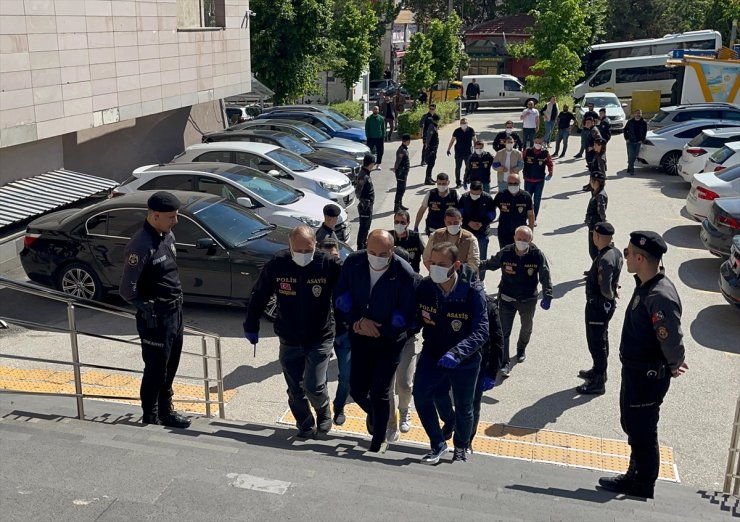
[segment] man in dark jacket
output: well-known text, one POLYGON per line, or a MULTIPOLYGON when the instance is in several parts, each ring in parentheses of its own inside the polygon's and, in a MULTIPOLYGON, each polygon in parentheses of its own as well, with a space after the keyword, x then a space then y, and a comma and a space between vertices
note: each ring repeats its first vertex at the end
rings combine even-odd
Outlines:
MULTIPOLYGON (((482 183, 477 180, 471 183, 469 192, 462 195, 459 201, 458 206, 463 218, 462 228, 469 231, 476 237, 479 245, 480 259, 487 259, 488 255, 488 251, 490 224, 496 218, 496 213, 493 199, 488 192, 484 191, 482 183)), ((480 276, 481 282, 485 277, 485 271, 481 271, 480 276)))
POLYGON ((414 296, 414 273, 409 264, 394 254, 394 239, 387 231, 375 230, 368 237, 366 250, 353 253, 345 260, 339 282, 335 291, 336 312, 339 320, 343 320, 349 325, 351 349, 350 392, 354 400, 367 414, 366 425, 372 439, 369 451, 373 453, 383 452, 387 448, 386 435, 390 411, 389 392, 407 335, 407 331, 412 327, 416 312, 414 296))
POLYGON ((394 211, 409 209, 403 205, 403 197, 405 193, 407 180, 410 168, 410 159, 408 149, 411 139, 410 134, 403 134, 402 138, 402 142, 396 153, 396 158, 394 166, 391 170, 395 174, 396 180, 396 193, 394 201, 394 211))
POLYGON ((355 192, 358 204, 359 225, 357 235, 357 246, 358 250, 364 249, 366 244, 367 236, 372 222, 374 201, 375 199, 373 182, 370 176, 375 167, 375 157, 371 154, 366 154, 363 159, 363 165, 357 177, 357 181, 355 187, 355 192))
POLYGON ((505 130, 498 133, 493 140, 492 144, 495 151, 503 150, 506 146, 506 139, 510 137, 514 140, 514 148, 518 150, 523 150, 523 145, 520 137, 517 132, 514 131, 513 121, 509 120, 505 124, 505 130))
POLYGON ((484 143, 481 141, 476 141, 473 152, 468 159, 468 168, 465 174, 465 183, 466 189, 468 183, 475 181, 480 181, 483 186, 483 190, 488 193, 490 192, 491 174, 491 169, 495 158, 487 151, 484 150, 484 143))
POLYGON ((611 125, 606 113, 606 109, 602 107, 599 111, 599 122, 597 127, 602 138, 607 142, 610 140, 612 135, 611 130, 611 125))
POLYGON ((387 93, 380 104, 381 114, 384 118, 386 126, 385 141, 391 141, 392 135, 395 129, 396 112, 396 108, 394 103, 390 96, 387 93))
MULTIPOLYGON (((475 78, 473 78, 466 88, 466 96, 467 100, 477 100, 479 97, 481 92, 480 87, 477 83, 475 78)), ((478 108, 478 103, 473 101, 466 104, 466 111, 468 114, 476 112, 478 108)))
POLYGON ((526 224, 533 230, 535 223, 534 206, 532 196, 526 191, 521 189, 520 182, 520 175, 513 173, 507 177, 507 190, 498 192, 493 199, 493 205, 500 210, 500 214, 497 235, 500 249, 514 242, 514 235, 517 228, 526 224))
POLYGON ((636 110, 633 114, 633 116, 626 124, 624 131, 624 137, 626 141, 628 161, 627 173, 634 174, 634 164, 639 154, 641 144, 645 141, 647 133, 647 124, 642 117, 642 110, 636 110))
POLYGON ((315 234, 310 227, 301 224, 290 232, 290 251, 279 252, 264 267, 252 292, 244 325, 245 338, 252 344, 257 344, 259 339, 260 318, 273 294, 277 297, 277 317, 274 324, 274 329, 280 341, 279 359, 288 389, 288 403, 297 425, 299 438, 312 438, 316 432, 326 433, 331 429, 332 421, 327 384, 327 369, 334 341, 334 320, 332 310, 332 292, 339 277, 341 268, 337 260, 322 252, 316 252, 315 234), (309 405, 317 412, 315 420, 309 405))
POLYGON ((323 211, 324 221, 320 227, 316 231, 316 239, 318 245, 325 239, 328 238, 338 241, 338 238, 334 230, 341 212, 340 206, 331 203, 324 206, 323 211))
POLYGON ((439 144, 439 135, 438 128, 440 119, 439 115, 435 114, 430 118, 430 123, 427 127, 424 137, 424 142, 426 157, 425 156, 426 166, 426 171, 425 184, 434 184, 432 177, 433 169, 436 163, 439 144))
POLYGON ((370 115, 366 118, 365 125, 365 129, 367 145, 375 156, 377 160, 376 167, 379 168, 382 162, 384 152, 385 130, 385 118, 379 113, 380 109, 378 106, 374 106, 370 115))
MULTIPOLYGON (((436 104, 430 103, 428 108, 428 112, 420 119, 419 126, 420 133, 422 138, 421 165, 422 166, 426 165, 426 136, 429 125, 431 125, 432 118, 436 112, 436 104)), ((426 94, 422 91, 424 99, 421 101, 421 94, 419 99, 422 104, 426 103, 426 94)))

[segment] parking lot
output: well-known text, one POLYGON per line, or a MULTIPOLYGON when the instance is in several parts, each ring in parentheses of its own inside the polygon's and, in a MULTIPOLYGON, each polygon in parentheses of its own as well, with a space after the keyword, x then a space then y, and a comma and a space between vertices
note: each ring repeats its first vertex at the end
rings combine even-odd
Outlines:
MULTIPOLYGON (((740 379, 740 314, 724 301, 717 286, 720 260, 705 251, 699 238, 700 224, 688 218, 682 210, 689 186, 681 178, 638 167, 634 176, 626 174, 626 149, 620 133, 609 143, 607 192, 609 196, 608 219, 616 227, 615 244, 625 247, 631 230, 654 230, 662 234, 670 249, 663 260, 667 274, 676 285, 683 303, 683 327, 689 372, 673 382, 663 407, 659 431, 661 444, 673 447, 681 481, 698 486, 715 489, 721 484, 740 379)), ((624 303, 628 302, 635 283, 625 269, 622 276, 621 307, 615 314, 610 331, 612 349, 607 392, 604 396, 579 396, 574 388, 582 382, 575 374, 590 365, 583 326, 584 286, 583 272, 590 265, 584 216, 589 196, 580 189, 587 179, 585 161, 572 159, 579 147, 579 135, 571 136, 567 157, 555 162, 554 178, 546 184, 534 240, 550 259, 554 288, 554 300, 550 311, 537 310, 533 335, 526 362, 515 367, 508 379, 485 395, 480 420, 594 436, 623 439, 618 410, 619 373, 618 350, 624 303)), ((277 340, 264 320, 256 357, 242 335, 243 309, 186 306, 186 323, 218 333, 223 337, 225 387, 237 392, 227 405, 227 417, 258 422, 275 422, 287 409, 285 386, 277 359, 277 340)), ((0 331, 0 353, 24 353, 44 357, 62 357, 69 353, 67 335, 48 332, 31 332, 16 328, 0 331)), ((64 310, 32 297, 0 289, 0 316, 21 317, 28 320, 62 325, 66 317, 64 310)), ((381 171, 373 173, 376 195, 374 228, 391 228, 395 180, 390 170, 398 141, 387 144, 381 171)), ((137 368, 140 364, 138 349, 87 337, 80 346, 84 361, 137 368)), ((518 121, 518 111, 482 111, 467 118, 490 150, 490 142, 508 118, 518 121)), ((410 148, 412 166, 405 202, 413 216, 428 188, 423 185, 424 168, 419 166, 421 143, 416 139, 410 148)), ((96 314, 82 313, 79 328, 124 338, 135 337, 133 324, 124 320, 103 320, 96 314)), ((454 160, 444 154, 455 124, 440 130, 440 151, 435 172, 454 173, 454 160)), ((201 362, 187 357, 180 366, 184 374, 199 375, 201 362)), ((494 293, 499 279, 497 272, 486 277, 487 292, 494 293)), ((332 395, 336 384, 336 364, 332 363, 330 373, 332 395)), ((352 206, 353 236, 357 229, 357 210, 352 206)), ((195 339, 187 340, 193 350, 200 349, 195 339)), ((21 269, 10 275, 23 279, 21 269)))

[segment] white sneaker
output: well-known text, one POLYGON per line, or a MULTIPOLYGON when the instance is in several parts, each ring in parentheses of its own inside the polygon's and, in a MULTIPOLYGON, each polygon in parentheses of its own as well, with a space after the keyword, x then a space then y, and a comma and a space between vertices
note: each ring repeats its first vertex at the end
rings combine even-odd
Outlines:
POLYGON ((400 423, 400 433, 406 433, 410 431, 411 425, 410 427, 411 419, 409 408, 405 409, 399 409, 400 423))
POLYGON ((386 441, 389 442, 394 442, 398 441, 400 437, 399 434, 398 430, 392 429, 388 429, 386 435, 386 441))

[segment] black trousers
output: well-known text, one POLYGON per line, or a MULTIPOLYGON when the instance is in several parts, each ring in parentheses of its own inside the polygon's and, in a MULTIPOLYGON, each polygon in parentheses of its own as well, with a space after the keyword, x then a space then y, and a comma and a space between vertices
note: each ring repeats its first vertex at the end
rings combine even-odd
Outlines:
POLYGON ((634 465, 635 474, 633 479, 637 484, 653 486, 659 474, 660 459, 657 428, 659 420, 660 407, 670 386, 671 375, 669 369, 665 367, 665 373, 664 377, 649 378, 645 370, 628 369, 623 366, 620 399, 621 426, 628 437, 628 442, 631 448, 631 461, 634 465))
POLYGON ((389 395, 404 344, 406 339, 399 341, 393 341, 386 338, 371 338, 350 332, 351 352, 352 365, 350 371, 350 393, 355 402, 367 413, 373 426, 373 445, 380 444, 385 440, 390 411, 389 395))
POLYGON ((426 156, 425 155, 426 163, 426 174, 425 181, 433 180, 432 176, 434 165, 435 167, 437 156, 437 150, 431 150, 427 149, 426 156))
POLYGON ((497 236, 499 245, 501 249, 510 244, 514 243, 514 237, 515 229, 506 229, 500 226, 498 228, 498 232, 497 236))
POLYGON ((381 165, 384 152, 384 138, 371 138, 367 137, 367 145, 370 149, 372 153, 376 155, 376 165, 381 165))
POLYGON ((360 215, 359 218, 359 225, 357 235, 357 250, 366 249, 367 239, 370 229, 372 221, 372 215, 368 216, 364 216, 360 215))
POLYGON ((498 306, 499 304, 499 314, 503 332, 504 340, 504 364, 508 364, 510 360, 509 345, 510 347, 510 339, 516 314, 519 313, 521 324, 517 345, 517 355, 523 354, 530 340, 533 328, 533 318, 535 314, 537 302, 537 297, 533 297, 525 299, 517 299, 513 301, 508 301, 502 298, 499 293, 498 306))
POLYGON ((408 172, 402 173, 396 172, 396 192, 394 202, 394 210, 398 210, 402 204, 403 197, 405 193, 408 175, 408 172))
POLYGON ((333 346, 333 337, 323 342, 308 343, 301 345, 289 345, 280 340, 279 359, 284 377, 287 385, 288 403, 299 430, 306 431, 312 429, 316 425, 310 406, 315 410, 319 422, 330 417, 329 398, 327 387, 327 370, 333 346))
POLYGON ((165 312, 158 312, 154 322, 148 322, 141 311, 136 312, 136 323, 142 346, 142 357, 144 364, 144 371, 140 388, 140 395, 142 407, 144 414, 166 413, 169 409, 170 399, 173 394, 172 385, 179 365, 183 343, 183 323, 181 307, 165 312))
POLYGON ((597 257, 599 250, 595 244, 593 240, 593 231, 590 227, 587 231, 588 235, 588 245, 589 255, 592 261, 597 257))
POLYGON ((585 310, 586 336, 587 343, 593 362, 593 370, 598 375, 606 375, 609 351, 608 327, 610 321, 614 314, 616 307, 614 302, 601 297, 588 298, 585 310))
POLYGON ((455 174, 456 184, 460 185, 463 179, 467 182, 468 170, 468 157, 455 155, 455 174), (465 170, 464 177, 465 178, 461 177, 461 169, 463 164, 465 165, 465 170))

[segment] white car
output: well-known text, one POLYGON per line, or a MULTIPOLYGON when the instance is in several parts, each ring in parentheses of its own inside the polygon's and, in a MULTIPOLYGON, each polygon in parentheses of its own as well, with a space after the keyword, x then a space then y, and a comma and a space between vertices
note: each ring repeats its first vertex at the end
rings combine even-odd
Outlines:
POLYGON ((673 175, 677 174, 677 169, 681 156, 683 147, 705 129, 738 126, 736 121, 693 120, 692 121, 680 124, 668 126, 654 131, 648 131, 646 139, 640 149, 637 160, 642 166, 660 167, 668 174, 673 175))
POLYGON ((693 175, 703 171, 709 157, 715 152, 720 149, 728 142, 740 140, 740 126, 720 129, 707 129, 703 131, 685 145, 677 168, 678 175, 685 181, 691 183, 693 175))
POLYGON ((696 220, 701 222, 708 216, 713 203, 717 198, 724 197, 740 197, 740 164, 734 167, 715 172, 695 174, 686 202, 686 208, 689 213, 696 220))
POLYGON ((220 162, 233 163, 253 168, 282 180, 294 188, 310 192, 338 203, 344 208, 352 204, 355 198, 354 188, 348 177, 332 169, 317 165, 296 154, 276 145, 253 142, 215 142, 191 145, 184 152, 173 159, 173 163, 208 162, 220 162))
POLYGON ((588 111, 587 104, 594 103, 594 111, 598 113, 599 109, 605 108, 607 117, 610 123, 610 128, 612 132, 622 131, 626 124, 627 119, 623 109, 623 105, 615 94, 606 92, 594 92, 585 94, 582 101, 575 106, 576 126, 581 128, 584 115, 588 111))
POLYGON ((704 172, 716 172, 736 165, 740 165, 740 141, 726 143, 722 148, 713 153, 707 161, 704 172))
MULTIPOLYGON (((252 210, 270 223, 290 228, 303 224, 317 229, 323 222, 323 207, 331 202, 327 199, 294 189, 278 179, 248 167, 226 163, 196 162, 146 166, 135 169, 132 177, 114 189, 113 196, 121 195, 139 190, 184 190, 207 193, 221 196, 252 210)), ((350 230, 347 213, 341 210, 335 230, 338 239, 347 242, 350 230)))

